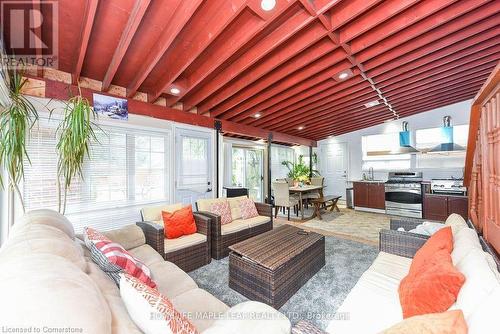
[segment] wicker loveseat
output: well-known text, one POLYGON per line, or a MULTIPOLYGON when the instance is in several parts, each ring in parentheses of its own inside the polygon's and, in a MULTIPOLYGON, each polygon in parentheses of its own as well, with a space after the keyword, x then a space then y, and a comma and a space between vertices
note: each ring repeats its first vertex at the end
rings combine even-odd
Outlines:
POLYGON ((197 212, 211 219, 211 254, 213 259, 221 259, 229 255, 229 246, 265 232, 272 230, 273 226, 272 209, 272 205, 261 203, 255 203, 259 216, 245 220, 241 218, 241 214, 239 210, 239 202, 244 198, 248 198, 245 196, 240 197, 211 199, 203 199, 196 202, 197 212), (220 216, 209 212, 211 204, 221 201, 228 201, 231 208, 232 218, 232 222, 228 224, 222 225, 220 216))
POLYGON ((166 239, 164 233, 164 227, 161 215, 162 211, 172 212, 181 208, 183 204, 174 204, 172 205, 149 206, 141 209, 142 222, 136 224, 143 230, 146 237, 147 244, 154 248, 166 260, 174 263, 183 270, 187 272, 194 270, 211 262, 210 244, 211 218, 197 213, 193 213, 198 232, 175 239, 166 239))
MULTIPOLYGON (((428 236, 397 230, 400 226, 408 230, 414 228, 423 221, 394 219, 391 224, 392 230, 380 230, 379 254, 371 266, 361 277, 337 311, 337 316, 329 324, 326 332, 334 334, 346 334, 357 333, 372 334, 379 333, 403 320, 398 291, 399 283, 408 273, 413 257, 423 244, 428 240, 428 236)), ((500 307, 500 274, 498 270, 498 257, 466 222, 458 215, 451 215, 445 223, 453 228, 453 251, 451 255, 455 267, 465 276, 466 280, 460 291, 456 302, 450 309, 462 309, 469 329, 469 334, 493 334, 498 330, 496 323, 497 311, 500 307)))

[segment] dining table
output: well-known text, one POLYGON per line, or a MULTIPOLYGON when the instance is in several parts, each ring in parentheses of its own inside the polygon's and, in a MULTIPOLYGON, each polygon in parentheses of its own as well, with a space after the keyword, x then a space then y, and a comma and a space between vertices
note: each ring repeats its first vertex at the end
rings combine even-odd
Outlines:
MULTIPOLYGON (((298 194, 299 198, 299 209, 301 213, 301 220, 304 220, 303 199, 303 194, 314 192, 315 192, 319 193, 322 197, 323 193, 324 186, 308 185, 296 185, 298 186, 293 186, 289 187, 289 192, 293 194, 298 194)), ((312 216, 307 219, 311 219, 314 217, 314 213, 312 216)))

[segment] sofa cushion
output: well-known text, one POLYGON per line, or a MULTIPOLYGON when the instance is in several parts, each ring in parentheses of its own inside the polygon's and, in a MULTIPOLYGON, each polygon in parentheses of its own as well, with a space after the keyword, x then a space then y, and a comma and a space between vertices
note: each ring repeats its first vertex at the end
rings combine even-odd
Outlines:
POLYGON ((252 218, 251 218, 244 220, 244 221, 248 223, 248 225, 250 228, 258 226, 263 224, 268 223, 271 221, 271 218, 267 216, 257 216, 252 218))
POLYGON ((228 201, 230 206, 232 218, 232 220, 242 219, 242 215, 240 205, 242 201, 248 199, 248 197, 246 196, 241 196, 237 197, 227 198, 228 201))
POLYGON ((239 219, 240 220, 232 221, 231 223, 227 224, 221 226, 221 235, 225 235, 237 232, 248 229, 249 227, 248 221, 239 219))
POLYGON ((495 274, 491 269, 485 257, 485 252, 479 249, 472 249, 456 266, 459 271, 465 276, 466 280, 459 292, 455 308, 462 309, 466 317, 470 316, 480 304, 484 302, 492 292, 492 291, 500 286, 495 274))
POLYGON ((101 292, 92 279, 79 268, 67 260, 61 257, 47 254, 33 254, 29 256, 12 257, 0 260, 0 312, 2 320, 2 326, 8 327, 71 328, 81 329, 83 333, 111 333, 111 316, 109 308, 101 292))
POLYGON ((210 205, 209 212, 210 212, 216 215, 220 216, 220 221, 221 225, 229 224, 232 220, 231 212, 229 204, 226 200, 221 202, 213 203, 210 205))
POLYGON ((466 317, 467 322, 469 329, 469 334, 494 334, 498 333, 498 311, 500 308, 500 288, 496 287, 490 294, 476 309, 472 314, 466 317))
POLYGON ((204 243, 207 241, 207 236, 200 233, 193 233, 195 234, 186 235, 179 237, 175 239, 165 239, 165 253, 170 253, 179 250, 184 249, 188 247, 204 243))
POLYGON ((137 258, 148 267, 157 262, 164 262, 164 259, 162 255, 161 255, 154 249, 150 246, 146 244, 139 247, 130 249, 128 250, 133 256, 137 258))
POLYGON ((11 237, 17 233, 17 229, 27 224, 39 224, 51 226, 56 228, 64 232, 68 236, 72 239, 75 239, 75 234, 73 226, 69 220, 63 215, 53 210, 42 209, 40 210, 34 210, 27 213, 20 219, 16 221, 10 233, 11 237))
POLYGON ((86 246, 90 249, 92 260, 107 274, 114 279, 117 285, 119 285, 120 278, 119 273, 124 271, 137 278, 153 288, 157 285, 151 278, 151 273, 148 267, 138 259, 128 252, 119 244, 112 241, 102 234, 92 228, 86 227, 84 230, 84 239, 86 246))
POLYGON ((88 275, 97 285, 106 301, 111 312, 112 318, 112 334, 138 334, 142 333, 132 320, 129 315, 121 297, 119 289, 112 279, 107 275, 94 263, 90 262, 88 265, 89 268, 88 275))
POLYGON ((197 331, 193 324, 176 309, 168 299, 155 289, 153 289, 135 278, 127 274, 120 274, 121 278, 120 283, 120 294, 130 316, 138 327, 146 334, 159 334, 172 333, 195 334, 197 331))
POLYGON ((83 271, 86 271, 87 264, 83 255, 83 250, 81 246, 76 240, 72 240, 67 234, 59 229, 49 225, 35 224, 25 224, 17 228, 18 233, 12 236, 5 244, 0 253, 0 258, 4 258, 15 257, 24 255, 29 256, 33 254, 47 254, 56 255, 64 258, 76 265, 83 271))
POLYGON ((178 311, 183 313, 196 327, 200 333, 212 325, 215 317, 222 314, 230 308, 221 301, 203 289, 197 288, 188 291, 171 299, 174 306, 178 311))
POLYGON ((114 242, 119 244, 127 250, 141 246, 145 244, 146 242, 144 233, 142 229, 136 225, 128 225, 121 228, 109 231, 103 232, 101 233, 106 237, 114 242))
POLYGON ((141 213, 142 215, 143 221, 162 221, 162 211, 171 212, 173 212, 182 208, 184 206, 180 203, 176 203, 178 204, 169 204, 145 207, 141 209, 141 213))
POLYGON ((411 317, 401 322, 382 332, 381 334, 398 334, 405 333, 409 334, 413 333, 416 334, 468 334, 467 325, 462 311, 457 310, 440 313, 428 314, 411 317))
POLYGON ((472 249, 477 249, 482 250, 479 239, 477 233, 473 229, 469 228, 464 228, 455 233, 453 238, 454 240, 454 246, 453 250, 451 254, 453 261, 455 265, 459 263, 472 249))
POLYGON ((169 212, 163 211, 162 216, 164 224, 164 234, 167 239, 175 239, 185 235, 196 234, 197 228, 193 214, 191 204, 180 209, 173 212, 169 212))
POLYGON ((327 328, 327 333, 338 334, 350 334, 355 333, 372 334, 376 334, 402 320, 402 311, 397 290, 400 282, 404 276, 408 274, 411 263, 411 259, 390 254, 384 252, 380 252, 376 259, 367 271, 365 271, 337 311, 335 319, 330 322, 327 328))
POLYGON ((259 216, 259 214, 255 205, 254 201, 250 199, 245 199, 240 201, 240 208, 242 219, 248 219, 253 218, 259 216))
POLYGON ((198 288, 198 286, 190 276, 173 263, 168 261, 153 262, 150 266, 153 278, 157 284, 157 288, 162 294, 171 299, 188 291, 198 288))
POLYGON ((289 319, 284 315, 270 306, 259 302, 252 301, 248 301, 238 304, 231 308, 223 314, 221 319, 216 320, 209 329, 205 330, 202 334, 252 334, 256 333, 263 334, 289 334, 291 331, 291 324, 289 319))
POLYGON ((215 203, 222 203, 228 200, 227 198, 215 198, 213 199, 200 199, 196 201, 198 211, 206 211, 210 212, 210 206, 215 203))
POLYGON ((450 226, 452 229, 453 234, 455 234, 463 228, 468 228, 468 226, 466 222, 462 216, 458 214, 453 213, 446 219, 445 224, 446 226, 450 226))
POLYGON ((454 304, 457 299, 458 294, 465 280, 464 275, 455 268, 452 263, 451 257, 447 250, 443 249, 438 251, 416 270, 413 269, 413 262, 410 271, 410 272, 401 282, 398 290, 404 318, 430 313, 434 313, 443 312, 447 310, 454 304))

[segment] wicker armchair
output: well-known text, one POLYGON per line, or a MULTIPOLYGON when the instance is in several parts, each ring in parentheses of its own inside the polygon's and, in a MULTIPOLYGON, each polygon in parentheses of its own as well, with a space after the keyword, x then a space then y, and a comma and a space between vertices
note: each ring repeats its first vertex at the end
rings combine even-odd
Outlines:
POLYGON ((194 213, 195 222, 197 227, 197 233, 201 234, 206 236, 206 241, 201 243, 200 243, 173 251, 169 251, 166 244, 163 225, 154 222, 146 221, 136 223, 144 232, 146 239, 146 243, 156 250, 167 261, 174 263, 183 270, 187 272, 191 271, 210 263, 211 261, 211 253, 210 255, 211 243, 211 219, 207 216, 196 213, 194 213))
POLYGON ((221 219, 220 216, 206 211, 198 211, 198 213, 210 218, 211 224, 211 256, 215 259, 221 259, 229 255, 229 246, 265 232, 272 230, 273 228, 272 205, 261 203, 255 203, 259 215, 269 217, 269 222, 251 227, 232 233, 222 235, 221 219))

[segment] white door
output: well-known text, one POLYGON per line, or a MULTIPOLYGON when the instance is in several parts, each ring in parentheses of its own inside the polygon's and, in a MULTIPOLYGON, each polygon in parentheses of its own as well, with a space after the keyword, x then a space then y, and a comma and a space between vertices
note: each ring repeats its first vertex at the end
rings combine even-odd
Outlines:
POLYGON ((192 204, 193 206, 197 200, 203 198, 211 198, 213 195, 212 164, 212 134, 208 132, 177 128, 176 131, 176 148, 175 152, 176 162, 175 197, 175 203, 192 204))
POLYGON ((346 186, 348 171, 348 158, 347 143, 329 143, 331 144, 322 145, 321 150, 321 172, 325 179, 325 194, 330 195, 342 196, 343 201, 346 199, 346 186))

